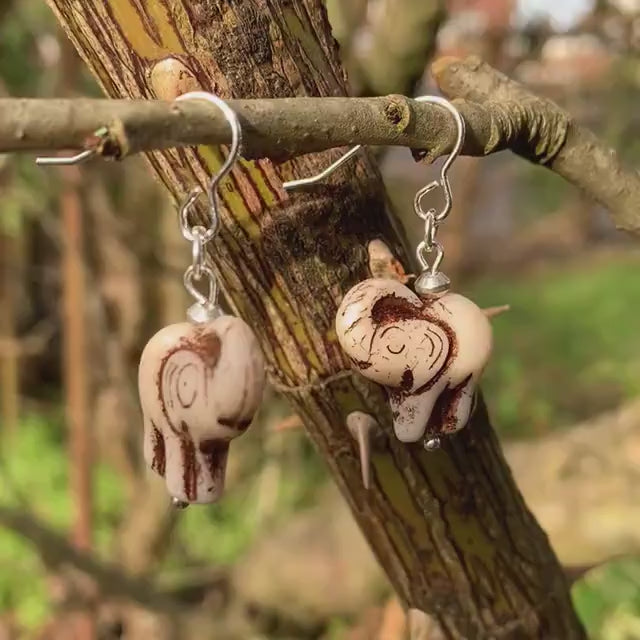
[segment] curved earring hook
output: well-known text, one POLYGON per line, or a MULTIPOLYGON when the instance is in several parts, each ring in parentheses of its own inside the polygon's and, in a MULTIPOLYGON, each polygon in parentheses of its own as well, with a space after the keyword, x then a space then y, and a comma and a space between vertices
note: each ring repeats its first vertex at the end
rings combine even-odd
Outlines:
MULTIPOLYGON (((226 102, 214 94, 201 91, 196 91, 184 94, 176 98, 175 102, 187 100, 205 100, 215 105, 221 110, 231 129, 232 140, 228 156, 220 169, 209 181, 207 192, 211 217, 211 224, 201 238, 203 245, 211 240, 217 231, 219 217, 216 196, 216 189, 221 180, 231 171, 233 165, 237 160, 242 142, 242 132, 239 120, 234 110, 230 108, 226 102)), ((182 232, 186 239, 193 241, 194 235, 188 223, 187 216, 189 210, 201 192, 200 187, 196 187, 190 193, 182 207, 180 212, 182 232)))
POLYGON ((418 190, 414 198, 414 209, 418 216, 425 220, 432 214, 436 223, 444 220, 450 212, 452 205, 452 195, 450 183, 448 177, 448 172, 451 166, 460 153, 465 140, 466 128, 465 122, 457 108, 450 102, 444 98, 437 96, 422 96, 414 99, 420 102, 428 102, 439 105, 447 109, 454 119, 457 130, 457 138, 453 149, 444 162, 440 172, 440 180, 435 180, 418 190), (421 200, 425 195, 438 186, 441 186, 445 195, 445 202, 443 210, 437 214, 433 209, 426 212, 422 209, 421 200))
MULTIPOLYGON (((428 213, 422 210, 420 202, 423 196, 437 186, 442 186, 445 193, 445 206, 442 212, 436 216, 436 222, 444 219, 451 209, 452 199, 451 190, 447 174, 451 165, 460 153, 465 140, 465 123, 457 108, 450 102, 444 98, 437 96, 420 96, 413 99, 417 102, 427 102, 439 105, 446 109, 453 115, 457 129, 457 139, 453 149, 444 163, 440 175, 440 182, 436 181, 430 183, 418 191, 414 200, 415 211, 421 218, 426 219, 428 213)), ((283 183, 283 189, 292 190, 301 187, 315 184, 322 181, 353 156, 361 149, 363 145, 356 145, 340 158, 317 175, 283 183)))
POLYGON ((36 157, 35 165, 48 166, 69 166, 84 163, 93 157, 96 153, 96 149, 88 149, 71 156, 36 157))
POLYGON ((337 169, 345 163, 361 149, 363 145, 360 144, 353 147, 337 160, 319 173, 313 176, 282 183, 283 188, 287 191, 302 187, 319 183, 330 175, 337 169))

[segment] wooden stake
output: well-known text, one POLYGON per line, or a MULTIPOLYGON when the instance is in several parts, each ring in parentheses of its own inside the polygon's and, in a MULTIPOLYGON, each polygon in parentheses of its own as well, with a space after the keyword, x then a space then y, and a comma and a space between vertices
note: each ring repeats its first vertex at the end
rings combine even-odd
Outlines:
MULTIPOLYGON (((81 175, 79 167, 70 166, 61 169, 61 183, 60 206, 65 239, 63 253, 63 354, 67 420, 69 440, 69 480, 71 497, 74 510, 72 540, 78 550, 89 550, 92 545, 92 453, 91 439, 88 427, 88 383, 90 376, 87 366, 87 336, 85 316, 86 303, 82 206, 79 190, 81 175)), ((73 617, 75 640, 92 640, 96 637, 94 620, 91 614, 80 613, 73 617)), ((62 65, 64 70, 62 82, 66 90, 73 89, 73 78, 77 76, 78 65, 75 53, 69 45, 63 47, 62 65)), ((82 588, 84 581, 80 575, 77 587, 82 588)), ((75 586, 77 577, 69 578, 75 586)))

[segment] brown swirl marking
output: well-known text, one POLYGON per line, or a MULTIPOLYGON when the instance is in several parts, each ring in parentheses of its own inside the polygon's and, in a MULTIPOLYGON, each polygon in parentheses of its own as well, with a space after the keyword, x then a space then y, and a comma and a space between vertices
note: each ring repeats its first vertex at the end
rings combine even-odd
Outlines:
POLYGON ((188 425, 183 421, 181 426, 182 430, 180 434, 180 444, 182 456, 183 468, 183 486, 185 494, 188 500, 193 501, 197 500, 197 482, 200 469, 196 456, 196 449, 189 433, 188 425))
MULTIPOLYGON (((449 347, 443 364, 433 377, 422 386, 414 391, 411 395, 418 395, 430 389, 442 376, 449 368, 458 351, 458 345, 455 333, 451 327, 433 314, 431 308, 438 298, 428 298, 423 300, 423 304, 419 306, 406 299, 391 293, 382 297, 375 302, 371 310, 371 318, 377 330, 383 327, 387 328, 403 321, 410 320, 424 320, 436 325, 446 334, 449 342, 449 347)), ((411 385, 408 384, 409 378, 406 370, 403 375, 401 386, 397 389, 388 389, 388 393, 399 401, 408 395, 413 381, 413 373, 411 372, 411 385)), ((432 348, 436 347, 432 339, 432 348)))
POLYGON ((219 359, 221 350, 221 342, 219 336, 214 332, 204 327, 196 327, 194 331, 194 338, 191 340, 186 340, 189 342, 188 348, 198 355, 208 369, 214 369, 219 359))
POLYGON ((374 304, 371 310, 371 319, 375 325, 384 326, 391 325, 404 320, 421 319, 421 308, 408 300, 395 294, 389 294, 379 298, 374 304))
POLYGON ((151 467, 155 471, 164 478, 166 465, 166 455, 164 438, 161 433, 152 422, 152 432, 151 436, 153 440, 153 457, 151 467))
POLYGON ((210 492, 214 490, 216 486, 223 482, 225 473, 225 460, 228 454, 229 442, 220 440, 209 440, 200 442, 199 449, 204 458, 204 462, 212 478, 213 483, 208 490, 210 492))
MULTIPOLYGON (((167 366, 166 372, 163 377, 165 382, 166 389, 170 392, 173 384, 173 379, 178 370, 176 363, 172 363, 167 366)), ((167 400, 169 406, 173 408, 174 404, 173 396, 169 393, 167 400)), ((164 395, 164 389, 163 392, 164 395)))
MULTIPOLYGON (((221 343, 219 336, 206 327, 194 327, 192 336, 185 336, 180 339, 174 348, 168 350, 162 359, 156 379, 156 386, 161 409, 168 425, 175 434, 181 437, 181 433, 177 426, 172 423, 167 406, 173 406, 173 396, 170 388, 165 390, 163 383, 166 368, 173 355, 181 351, 189 351, 199 357, 205 368, 211 371, 215 368, 220 357, 221 343)), ((172 367, 167 373, 169 384, 173 381, 176 371, 172 367)))

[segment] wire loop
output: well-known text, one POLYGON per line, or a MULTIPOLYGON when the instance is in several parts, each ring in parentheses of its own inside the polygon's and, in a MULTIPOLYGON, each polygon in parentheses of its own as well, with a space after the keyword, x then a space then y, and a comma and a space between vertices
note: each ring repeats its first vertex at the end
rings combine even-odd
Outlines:
POLYGON ((219 171, 212 176, 207 186, 206 194, 208 202, 208 223, 206 227, 198 221, 192 225, 190 217, 198 199, 204 193, 199 185, 192 189, 179 208, 179 221, 181 232, 185 239, 192 243, 192 263, 184 273, 184 285, 188 293, 205 309, 211 309, 217 305, 218 293, 218 285, 213 271, 207 263, 205 246, 212 241, 218 232, 220 224, 220 217, 216 191, 219 184, 230 171, 238 158, 242 139, 241 127, 236 113, 229 107, 225 101, 211 93, 195 91, 179 96, 175 101, 194 100, 205 100, 212 103, 222 111, 231 129, 232 139, 228 155, 219 171), (203 295, 195 285, 195 281, 199 281, 204 278, 208 280, 208 296, 203 295))

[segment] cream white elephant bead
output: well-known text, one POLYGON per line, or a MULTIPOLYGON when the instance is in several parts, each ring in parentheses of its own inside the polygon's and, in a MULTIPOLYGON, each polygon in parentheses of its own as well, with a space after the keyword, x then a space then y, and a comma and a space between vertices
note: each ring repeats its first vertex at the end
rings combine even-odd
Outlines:
POLYGON ((471 412, 477 383, 490 357, 492 346, 492 331, 489 321, 483 311, 467 298, 455 293, 448 293, 440 297, 423 299, 397 280, 373 278, 359 283, 346 294, 337 312, 336 329, 339 342, 355 367, 367 378, 385 386, 393 412, 395 434, 402 442, 415 442, 423 438, 455 432, 467 425, 471 412))
POLYGON ((153 336, 144 349, 139 366, 139 390, 144 420, 144 456, 148 465, 164 478, 171 496, 184 503, 210 503, 216 501, 223 492, 229 442, 244 432, 250 424, 260 404, 265 384, 265 368, 264 359, 254 334, 246 323, 235 316, 223 315, 208 323, 198 324, 186 322, 167 326, 153 336))

